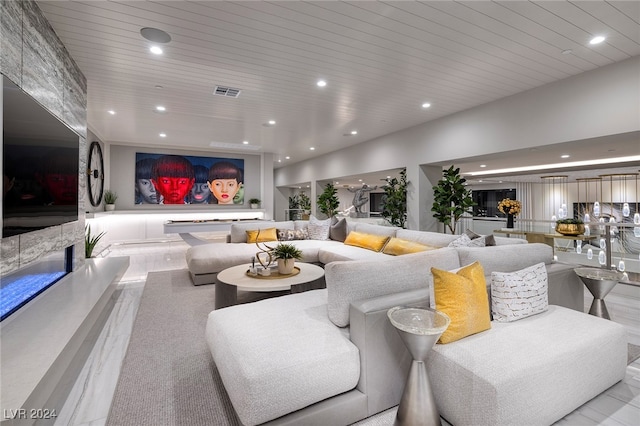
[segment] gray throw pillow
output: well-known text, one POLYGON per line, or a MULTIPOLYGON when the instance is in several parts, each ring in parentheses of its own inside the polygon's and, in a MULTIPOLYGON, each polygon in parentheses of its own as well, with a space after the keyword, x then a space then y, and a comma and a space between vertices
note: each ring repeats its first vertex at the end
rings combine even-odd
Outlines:
POLYGON ((346 218, 342 218, 335 223, 331 225, 330 230, 330 239, 337 241, 344 242, 347 236, 347 223, 346 218))
POLYGON ((478 234, 473 231, 469 229, 468 228, 465 232, 465 233, 471 240, 475 240, 477 238, 484 237, 484 245, 487 246, 496 246, 496 242, 493 234, 484 236, 480 234, 478 234))

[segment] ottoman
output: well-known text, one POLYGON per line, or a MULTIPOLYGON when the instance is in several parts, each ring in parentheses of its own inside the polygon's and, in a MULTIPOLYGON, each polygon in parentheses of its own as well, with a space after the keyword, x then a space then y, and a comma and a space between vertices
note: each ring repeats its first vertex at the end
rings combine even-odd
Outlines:
POLYGON ((625 328, 619 324, 552 304, 546 312, 509 323, 491 322, 491 329, 448 344, 435 346, 426 364, 436 402, 442 417, 455 426, 470 425, 550 425, 624 378, 627 358, 627 340, 625 328))

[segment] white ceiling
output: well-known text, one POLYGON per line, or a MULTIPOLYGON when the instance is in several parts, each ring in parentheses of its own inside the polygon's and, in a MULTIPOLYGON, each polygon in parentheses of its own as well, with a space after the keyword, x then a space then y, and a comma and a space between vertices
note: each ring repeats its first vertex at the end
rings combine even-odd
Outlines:
MULTIPOLYGON (((508 1, 428 2, 323 1, 315 2, 281 1, 270 2, 168 1, 42 1, 37 2, 88 80, 88 127, 106 142, 120 144, 237 152, 274 152, 277 167, 304 160, 575 75, 640 54, 640 1, 508 1), (172 35, 161 57, 148 52, 152 43, 141 37, 140 28, 157 27, 172 35), (215 85, 242 89, 237 99, 212 95, 215 85), (606 42, 591 47, 588 42, 593 35, 606 35, 606 42), (156 105, 166 106, 166 113, 153 112, 156 105), (328 82, 324 89, 316 86, 318 78, 328 82), (420 108, 423 102, 431 102, 431 109, 420 108), (270 119, 277 120, 274 126, 263 125, 270 119), (357 129, 357 136, 344 136, 357 129)), ((462 171, 473 171, 478 161, 491 161, 491 167, 513 163, 515 157, 527 162, 538 161, 535 153, 513 153, 461 162, 462 171)), ((638 152, 638 134, 618 142, 620 150, 638 152)), ((610 141, 576 144, 587 157, 610 141)), ((546 147, 539 155, 543 164, 565 147, 546 147)))

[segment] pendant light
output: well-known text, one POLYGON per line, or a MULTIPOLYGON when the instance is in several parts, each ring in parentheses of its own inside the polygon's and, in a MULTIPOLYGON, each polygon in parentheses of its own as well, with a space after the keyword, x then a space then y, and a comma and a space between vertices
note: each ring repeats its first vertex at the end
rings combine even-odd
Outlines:
MULTIPOLYGON (((635 211, 633 219, 634 224, 636 225, 640 225, 640 212, 638 208, 638 200, 640 196, 639 192, 638 191, 638 173, 636 173, 635 176, 635 194, 636 202, 635 211)), ((637 230, 638 234, 636 234, 636 228, 634 228, 634 235, 638 237, 640 237, 640 228, 637 230)))

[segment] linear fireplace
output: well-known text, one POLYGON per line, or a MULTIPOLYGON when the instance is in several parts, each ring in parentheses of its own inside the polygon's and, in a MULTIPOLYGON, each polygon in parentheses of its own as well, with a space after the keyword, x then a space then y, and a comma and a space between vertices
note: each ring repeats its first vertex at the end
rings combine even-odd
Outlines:
POLYGON ((59 251, 54 252, 27 266, 4 276, 0 281, 0 321, 4 320, 17 311, 69 273, 72 272, 73 258, 74 254, 73 245, 59 251))

